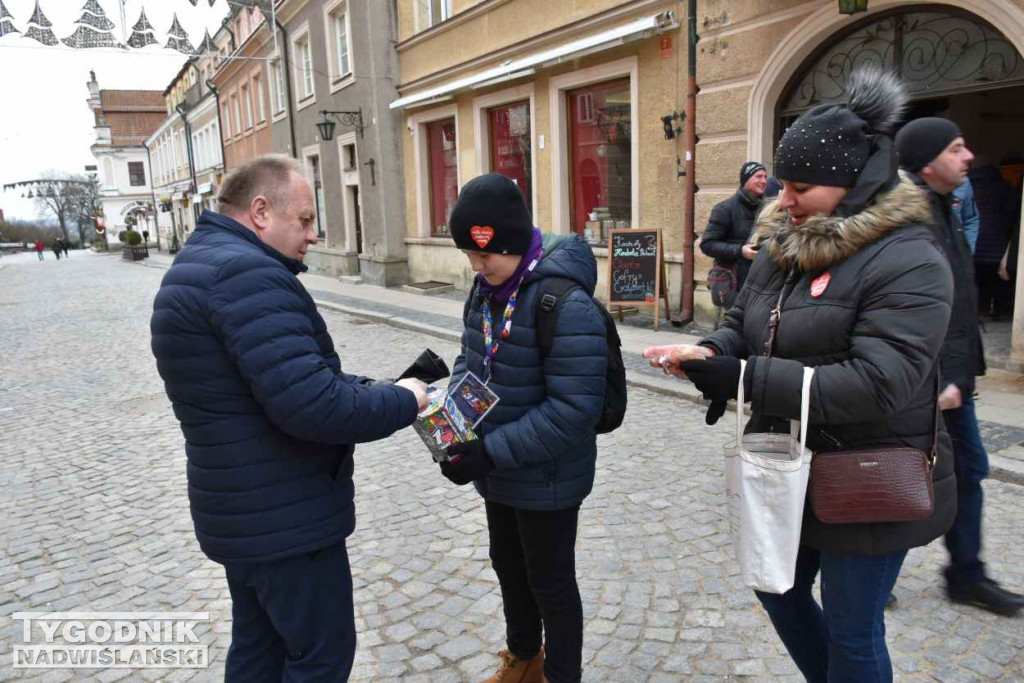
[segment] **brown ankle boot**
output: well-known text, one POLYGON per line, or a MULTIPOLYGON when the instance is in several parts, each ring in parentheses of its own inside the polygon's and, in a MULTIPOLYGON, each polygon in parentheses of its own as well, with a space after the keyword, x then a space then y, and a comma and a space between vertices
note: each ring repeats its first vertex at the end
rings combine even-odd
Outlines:
POLYGON ((537 655, 528 660, 521 660, 507 650, 502 650, 499 654, 501 662, 497 672, 482 683, 542 683, 543 673, 544 654, 543 649, 537 655))

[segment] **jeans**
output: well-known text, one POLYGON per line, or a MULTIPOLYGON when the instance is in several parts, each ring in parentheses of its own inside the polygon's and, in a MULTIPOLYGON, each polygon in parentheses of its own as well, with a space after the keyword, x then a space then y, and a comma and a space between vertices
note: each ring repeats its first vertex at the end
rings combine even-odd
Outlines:
POLYGON ((225 567, 232 600, 232 641, 228 651, 225 668, 225 683, 277 683, 320 682, 342 683, 348 680, 353 664, 356 645, 352 580, 346 546, 342 543, 321 550, 267 563, 239 564, 227 563, 225 567))
POLYGON ((980 558, 983 493, 981 483, 989 471, 988 455, 981 440, 973 397, 965 397, 962 407, 943 412, 946 427, 953 444, 958 508, 953 525, 944 538, 951 557, 950 565, 945 571, 947 582, 956 587, 966 588, 975 584, 985 578, 985 568, 980 558))
POLYGON ((794 586, 783 595, 755 592, 767 612, 777 632, 795 663, 809 683, 890 683, 893 679, 892 667, 885 640, 884 609, 906 555, 906 551, 881 556, 843 555, 803 547, 799 549, 794 586), (813 599, 811 590, 820 569, 822 606, 813 599))
POLYGON ((520 659, 530 659, 540 651, 543 631, 545 651, 544 674, 550 683, 580 683, 582 667, 583 618, 581 598, 576 580, 575 551, 579 506, 557 511, 535 511, 518 509, 487 501, 486 508, 490 540, 490 557, 501 587, 506 624, 507 646, 510 652, 520 659))

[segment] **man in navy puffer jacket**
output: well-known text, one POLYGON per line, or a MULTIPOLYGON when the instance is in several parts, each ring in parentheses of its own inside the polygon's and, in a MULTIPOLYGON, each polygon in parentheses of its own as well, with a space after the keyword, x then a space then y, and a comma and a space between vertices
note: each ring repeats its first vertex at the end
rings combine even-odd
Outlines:
POLYGON ((451 461, 441 463, 442 472, 457 485, 473 482, 485 501, 492 564, 499 579, 503 599, 508 649, 501 652, 501 668, 485 683, 579 683, 581 675, 583 615, 575 573, 575 542, 580 505, 593 488, 597 441, 594 429, 604 405, 607 346, 605 322, 592 298, 597 279, 596 262, 590 247, 577 236, 546 235, 534 227, 521 193, 512 180, 492 172, 464 185, 450 219, 452 237, 478 274, 472 296, 467 303, 461 353, 454 365, 451 387, 456 385, 469 370, 485 382, 501 398, 477 428, 482 438, 448 448, 451 461), (545 358, 537 344, 535 324, 541 280, 551 277, 568 278, 581 286, 569 293, 558 311, 550 352, 545 358))
POLYGON ((186 441, 188 491, 194 526, 202 551, 224 566, 233 602, 233 632, 225 670, 226 681, 347 681, 355 649, 352 581, 344 539, 354 530, 353 444, 381 439, 410 424, 426 401, 424 386, 415 379, 384 385, 344 373, 322 317, 298 277, 307 248, 317 242, 313 193, 292 159, 274 155, 249 161, 226 177, 218 198, 222 213, 203 212, 195 232, 166 274, 155 300, 151 324, 153 352, 186 441))

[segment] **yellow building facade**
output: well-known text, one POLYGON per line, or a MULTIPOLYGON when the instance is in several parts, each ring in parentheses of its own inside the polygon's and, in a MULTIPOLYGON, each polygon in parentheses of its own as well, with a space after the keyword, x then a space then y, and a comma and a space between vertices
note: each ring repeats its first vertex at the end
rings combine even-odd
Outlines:
MULTIPOLYGON (((467 288, 472 273, 446 234, 445 214, 461 185, 479 174, 498 169, 523 183, 538 227, 557 232, 577 231, 592 241, 599 260, 599 298, 605 298, 603 233, 610 227, 658 228, 663 231, 672 309, 678 309, 682 291, 686 185, 682 175, 686 152, 682 132, 687 90, 688 2, 649 0, 405 0, 399 2, 399 99, 390 106, 402 116, 410 282, 436 280, 467 288)), ((857 64, 877 63, 900 71, 913 95, 910 116, 945 116, 958 124, 982 164, 993 164, 1012 185, 1024 171, 1024 0, 959 0, 950 3, 915 0, 869 0, 866 13, 841 14, 839 0, 697 0, 696 5, 696 117, 694 222, 697 244, 713 206, 737 191, 739 167, 747 160, 762 161, 771 172, 773 147, 784 128, 811 105, 843 99, 846 77, 857 64)), ((1024 305, 1019 305, 1003 339, 986 340, 998 365, 1024 369, 1024 305)), ((694 247, 695 320, 706 323, 715 317, 705 283, 710 262, 694 247)), ((1018 301, 1024 301, 1024 277, 1014 281, 1018 301)))

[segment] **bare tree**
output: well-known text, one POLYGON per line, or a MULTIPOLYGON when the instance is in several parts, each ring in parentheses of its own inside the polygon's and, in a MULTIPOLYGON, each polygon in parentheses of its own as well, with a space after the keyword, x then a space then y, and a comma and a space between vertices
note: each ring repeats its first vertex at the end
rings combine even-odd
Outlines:
POLYGON ((80 245, 84 247, 86 240, 94 235, 96 210, 100 207, 99 200, 99 182, 94 176, 78 175, 73 178, 79 182, 70 186, 68 191, 69 209, 68 215, 76 224, 80 245))
POLYGON ((32 243, 37 239, 41 239, 48 244, 56 230, 53 226, 48 226, 35 221, 29 221, 13 219, 8 221, 0 221, 0 242, 11 242, 32 243))
POLYGON ((46 172, 38 179, 18 184, 31 184, 38 209, 42 214, 51 214, 56 218, 64 239, 70 242, 68 231, 68 223, 74 221, 78 226, 79 236, 84 244, 84 211, 91 217, 97 202, 98 190, 95 179, 90 177, 51 170, 46 172))

